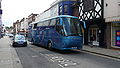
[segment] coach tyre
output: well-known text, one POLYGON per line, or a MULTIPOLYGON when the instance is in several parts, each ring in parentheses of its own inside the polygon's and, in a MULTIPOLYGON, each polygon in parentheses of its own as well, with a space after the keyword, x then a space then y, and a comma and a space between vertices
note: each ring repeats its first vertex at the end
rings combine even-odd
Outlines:
POLYGON ((52 48, 52 43, 50 42, 48 42, 48 48, 51 49, 52 49, 51 46, 52 48))

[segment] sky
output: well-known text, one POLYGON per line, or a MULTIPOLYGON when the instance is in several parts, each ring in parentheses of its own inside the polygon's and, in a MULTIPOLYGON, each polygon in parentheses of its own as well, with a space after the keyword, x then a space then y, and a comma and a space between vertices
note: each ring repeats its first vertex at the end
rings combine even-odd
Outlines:
POLYGON ((40 14, 41 13, 45 10, 48 9, 53 2, 57 0, 2 0, 2 2, 1 3, 3 4, 1 4, 2 8, 3 12, 2 17, 2 23, 6 26, 12 26, 14 22, 16 22, 17 20, 21 20, 24 16, 26 18, 27 17, 32 13, 36 14, 40 14))

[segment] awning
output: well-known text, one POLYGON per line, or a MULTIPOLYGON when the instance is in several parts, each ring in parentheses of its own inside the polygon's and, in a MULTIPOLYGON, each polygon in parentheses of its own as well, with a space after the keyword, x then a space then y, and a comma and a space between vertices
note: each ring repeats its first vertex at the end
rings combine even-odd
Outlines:
POLYGON ((120 23, 120 16, 114 16, 116 17, 111 17, 105 18, 105 22, 111 22, 116 23, 120 23))

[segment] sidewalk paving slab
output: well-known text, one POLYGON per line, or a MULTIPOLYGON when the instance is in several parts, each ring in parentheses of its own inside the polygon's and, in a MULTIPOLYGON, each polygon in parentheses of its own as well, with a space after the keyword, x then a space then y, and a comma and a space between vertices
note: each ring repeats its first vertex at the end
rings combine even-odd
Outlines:
POLYGON ((18 56, 17 55, 17 54, 14 48, 10 46, 10 44, 11 40, 7 37, 3 37, 5 38, 1 38, 0 41, 0 68, 23 68, 20 61, 18 56), (18 62, 19 60, 19 63, 16 62, 18 62))
POLYGON ((98 54, 110 57, 120 59, 120 51, 118 50, 108 49, 102 48, 95 46, 91 47, 88 45, 84 45, 83 47, 83 51, 85 51, 98 54))

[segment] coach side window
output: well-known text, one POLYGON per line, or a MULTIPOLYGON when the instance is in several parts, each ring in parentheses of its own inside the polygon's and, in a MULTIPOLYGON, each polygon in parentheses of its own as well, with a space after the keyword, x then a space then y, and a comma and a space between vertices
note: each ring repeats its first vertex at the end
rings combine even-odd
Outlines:
POLYGON ((61 28, 60 27, 60 19, 58 17, 56 21, 56 26, 55 27, 57 32, 60 32, 61 28))
POLYGON ((60 23, 60 19, 58 17, 56 21, 56 26, 55 27, 57 32, 64 36, 65 36, 63 29, 63 27, 60 23))
POLYGON ((60 19, 58 17, 56 20, 56 25, 60 25, 60 19))

